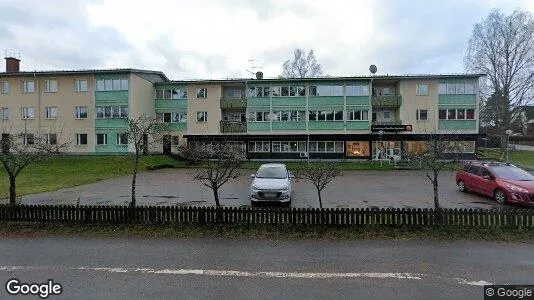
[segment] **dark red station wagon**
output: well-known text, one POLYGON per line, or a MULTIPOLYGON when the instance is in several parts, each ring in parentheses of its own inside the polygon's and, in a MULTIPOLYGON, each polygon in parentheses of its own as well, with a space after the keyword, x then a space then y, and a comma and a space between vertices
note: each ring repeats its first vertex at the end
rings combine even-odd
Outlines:
POLYGON ((456 182, 460 191, 465 192, 470 191, 491 197, 501 204, 508 203, 515 203, 523 205, 534 206, 534 176, 522 169, 511 164, 496 162, 466 162, 456 174, 456 182))

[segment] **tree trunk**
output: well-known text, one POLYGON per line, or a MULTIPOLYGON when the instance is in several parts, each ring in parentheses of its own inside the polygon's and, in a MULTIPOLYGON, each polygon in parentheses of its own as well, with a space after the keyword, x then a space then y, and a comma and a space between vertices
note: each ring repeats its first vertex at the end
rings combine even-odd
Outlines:
POLYGON ((501 150, 505 151, 508 145, 508 136, 506 134, 502 134, 501 137, 501 141, 500 146, 501 150))
POLYGON ((16 177, 12 176, 9 176, 10 183, 9 194, 9 201, 10 205, 16 205, 16 177))
POLYGON ((214 188, 212 187, 215 203, 217 208, 221 207, 220 206, 219 197, 218 191, 218 188, 214 188))
POLYGON ((139 154, 137 152, 136 155, 134 165, 132 180, 131 193, 131 200, 130 205, 131 207, 135 207, 136 205, 136 177, 138 169, 139 158, 139 154))
POLYGON ((323 209, 322 199, 321 195, 321 191, 319 189, 317 190, 318 196, 320 207, 320 209, 323 209))
POLYGON ((433 185, 434 201, 434 205, 436 209, 438 209, 440 208, 438 192, 438 178, 437 174, 434 174, 433 185))

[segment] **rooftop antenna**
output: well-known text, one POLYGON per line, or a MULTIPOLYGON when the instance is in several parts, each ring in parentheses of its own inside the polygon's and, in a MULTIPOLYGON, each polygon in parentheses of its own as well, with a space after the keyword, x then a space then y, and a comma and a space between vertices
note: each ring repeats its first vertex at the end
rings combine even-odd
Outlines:
POLYGON ((21 54, 20 52, 13 49, 5 49, 4 52, 4 57, 7 58, 14 58, 20 60, 21 56, 21 54))
POLYGON ((253 63, 257 60, 253 59, 248 59, 248 63, 250 64, 249 70, 247 69, 246 71, 252 75, 252 78, 255 78, 253 77, 258 75, 257 74, 256 69, 260 69, 263 67, 261 66, 257 66, 253 63))

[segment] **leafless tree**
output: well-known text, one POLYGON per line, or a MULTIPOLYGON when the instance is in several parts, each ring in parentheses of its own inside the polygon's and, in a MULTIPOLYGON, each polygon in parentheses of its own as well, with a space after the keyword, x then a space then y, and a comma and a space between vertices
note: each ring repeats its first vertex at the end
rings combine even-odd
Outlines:
POLYGON ((219 189, 230 180, 237 179, 240 175, 239 167, 245 162, 245 155, 240 149, 230 142, 212 142, 209 147, 201 144, 194 144, 190 143, 189 145, 180 147, 180 152, 186 159, 201 164, 193 172, 193 178, 212 190, 216 207, 220 207, 219 189))
POLYGON ((136 180, 141 157, 149 153, 149 149, 155 144, 159 144, 163 139, 163 135, 168 129, 164 123, 158 122, 155 118, 142 115, 137 118, 131 118, 127 119, 128 129, 127 135, 128 137, 128 142, 132 144, 134 149, 134 164, 132 172, 131 195, 130 207, 136 207, 136 180))
POLYGON ((472 36, 469 42, 465 59, 466 70, 487 74, 487 79, 480 92, 485 93, 483 107, 482 114, 491 113, 483 119, 490 119, 492 124, 497 130, 503 142, 501 143, 504 148, 506 136, 505 131, 511 128, 512 122, 518 118, 521 111, 521 107, 532 100, 534 84, 534 21, 531 13, 517 10, 510 15, 506 15, 498 10, 494 10, 484 19, 475 25, 472 36))
POLYGON ((298 48, 294 50, 294 56, 293 60, 286 60, 283 65, 283 77, 288 78, 301 78, 318 77, 322 75, 322 67, 315 57, 314 50, 310 49, 308 53, 304 50, 298 48))
POLYGON ((16 180, 18 176, 26 167, 37 162, 42 161, 54 156, 60 155, 68 148, 70 141, 61 137, 61 133, 57 133, 52 126, 45 132, 31 132, 25 128, 17 133, 11 128, 4 128, 1 140, 0 160, 8 176, 10 185, 9 190, 9 201, 10 205, 16 205, 16 180))
POLYGON ((296 168, 295 176, 297 179, 301 179, 309 181, 316 187, 319 203, 321 209, 323 208, 322 197, 321 192, 330 182, 341 174, 341 168, 338 162, 325 162, 316 161, 312 162, 306 163, 301 163, 297 169, 296 168))
POLYGON ((428 134, 429 138, 426 147, 415 152, 406 154, 405 157, 408 161, 408 165, 417 169, 421 169, 425 171, 425 178, 432 184, 433 190, 433 196, 434 206, 436 209, 440 209, 439 192, 439 173, 448 166, 453 165, 458 163, 460 158, 459 154, 461 150, 461 143, 457 134, 444 134, 440 135, 434 134, 428 134))

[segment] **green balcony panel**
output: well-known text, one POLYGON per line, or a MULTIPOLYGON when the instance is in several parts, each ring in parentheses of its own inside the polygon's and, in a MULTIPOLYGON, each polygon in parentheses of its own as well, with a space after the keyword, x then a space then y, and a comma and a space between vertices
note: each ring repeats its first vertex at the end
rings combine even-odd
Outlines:
POLYGON ((308 98, 309 106, 324 106, 335 105, 339 105, 343 106, 344 104, 344 97, 337 97, 331 96, 333 97, 328 97, 324 96, 326 97, 310 97, 308 98))
POLYGON ((123 133, 126 131, 124 130, 106 130, 98 129, 96 130, 95 131, 95 140, 96 138, 96 134, 107 134, 107 144, 105 145, 95 145, 95 152, 100 153, 124 153, 128 152, 128 146, 126 145, 117 145, 116 142, 116 135, 119 133, 123 133))
POLYGON ((247 99, 247 106, 250 107, 269 107, 270 105, 270 99, 268 98, 250 98, 252 99, 247 99))
POLYGON ((250 131, 270 131, 270 122, 248 122, 247 126, 247 130, 250 131))
POLYGON ((367 96, 350 96, 346 97, 346 104, 348 105, 352 105, 369 106, 369 97, 367 96))
POLYGON ((128 127, 127 121, 126 119, 122 119, 116 118, 118 119, 96 119, 95 122, 95 128, 108 128, 127 129, 128 127))
POLYGON ((369 121, 348 121, 346 125, 346 129, 349 130, 369 130, 370 128, 369 121))
POLYGON ((272 128, 274 129, 272 130, 305 130, 306 128, 306 123, 303 121, 299 122, 273 122, 272 128))
POLYGON ((245 109, 247 106, 247 99, 243 98, 239 99, 231 98, 221 98, 220 101, 220 105, 221 109, 245 109))
POLYGON ((304 97, 273 97, 272 100, 272 105, 280 107, 281 106, 306 106, 306 98, 304 97))
POLYGON ((344 122, 331 122, 313 121, 309 121, 308 125, 308 129, 311 130, 342 130, 346 127, 344 127, 344 122))
POLYGON ((155 108, 156 110, 161 109, 187 109, 188 106, 187 99, 181 99, 177 100, 155 100, 155 108))
POLYGON ((438 120, 438 129, 441 130, 476 130, 477 128, 476 124, 476 120, 438 120))
POLYGON ((389 96, 373 96, 371 99, 371 103, 373 107, 400 107, 402 103, 402 97, 400 96, 391 95, 389 96))
MULTIPOLYGON (((186 131, 187 129, 187 123, 171 123, 169 124, 168 125, 168 129, 172 131, 186 131)), ((163 124, 168 124, 166 123, 165 123, 163 124)))
POLYGON ((247 124, 246 122, 228 121, 220 121, 220 132, 223 133, 242 133, 247 132, 247 124))
POLYGON ((462 94, 460 95, 439 95, 438 100, 438 105, 441 106, 471 106, 476 107, 476 95, 466 95, 462 94))
POLYGON ((95 93, 95 101, 98 102, 120 101, 128 101, 128 91, 98 91, 96 92, 95 93))

